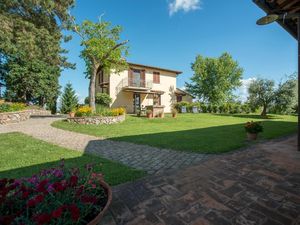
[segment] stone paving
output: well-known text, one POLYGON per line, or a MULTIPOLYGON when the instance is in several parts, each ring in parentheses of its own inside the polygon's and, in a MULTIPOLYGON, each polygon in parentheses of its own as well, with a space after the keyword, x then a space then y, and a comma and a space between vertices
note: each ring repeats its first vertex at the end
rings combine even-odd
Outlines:
POLYGON ((169 170, 183 168, 200 162, 206 159, 209 156, 202 154, 180 152, 166 149, 161 149, 144 145, 139 145, 131 143, 106 140, 102 138, 63 130, 52 127, 51 123, 57 120, 61 120, 63 118, 55 117, 34 117, 27 121, 15 124, 4 125, 0 125, 0 133, 15 132, 21 132, 31 136, 63 147, 94 154, 99 155, 112 160, 120 162, 131 167, 144 170, 151 174, 157 174, 169 170))
POLYGON ((135 182, 115 187, 113 191, 113 199, 110 211, 101 223, 103 225, 148 225, 152 224, 163 225, 225 225, 229 224, 240 225, 300 225, 300 153, 297 149, 297 135, 279 140, 275 140, 255 145, 247 149, 230 154, 215 156, 198 165, 184 169, 151 176, 135 182))

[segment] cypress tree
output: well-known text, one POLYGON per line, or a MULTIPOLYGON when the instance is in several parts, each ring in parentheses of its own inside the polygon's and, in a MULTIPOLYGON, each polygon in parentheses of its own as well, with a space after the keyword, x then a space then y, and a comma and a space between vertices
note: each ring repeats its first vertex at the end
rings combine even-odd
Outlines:
POLYGON ((78 97, 77 97, 74 89, 73 88, 71 83, 67 83, 64 89, 64 90, 61 101, 61 113, 65 113, 64 114, 71 112, 78 104, 78 97))

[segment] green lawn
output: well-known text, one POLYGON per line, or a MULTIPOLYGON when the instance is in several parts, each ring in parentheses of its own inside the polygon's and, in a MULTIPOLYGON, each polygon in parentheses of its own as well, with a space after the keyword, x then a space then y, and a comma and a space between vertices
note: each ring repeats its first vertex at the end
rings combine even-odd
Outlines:
POLYGON ((63 148, 41 141, 20 133, 9 133, 7 134, 0 134, 0 178, 13 178, 28 177, 38 172, 42 169, 54 167, 58 165, 61 158, 65 158, 65 165, 70 168, 77 167, 84 168, 84 165, 91 163, 95 163, 94 171, 103 172, 105 179, 109 184, 114 185, 134 180, 143 176, 145 173, 112 161, 98 157, 63 148))
POLYGON ((217 153, 230 151, 247 145, 245 131, 243 125, 248 121, 263 121, 264 131, 260 136, 261 139, 270 139, 295 133, 297 129, 297 116, 274 115, 270 115, 268 119, 262 119, 257 115, 232 115, 210 114, 179 114, 176 120, 167 114, 165 118, 147 119, 143 117, 139 117, 128 115, 124 123, 112 125, 80 125, 69 123, 65 121, 58 121, 53 124, 54 127, 87 134, 106 137, 112 140, 131 142, 139 144, 144 144, 164 148, 170 148, 175 150, 199 152, 200 153, 217 153))

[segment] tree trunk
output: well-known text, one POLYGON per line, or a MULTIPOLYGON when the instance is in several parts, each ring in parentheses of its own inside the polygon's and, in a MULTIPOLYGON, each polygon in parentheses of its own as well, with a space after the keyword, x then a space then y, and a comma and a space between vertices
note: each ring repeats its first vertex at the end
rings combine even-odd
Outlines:
POLYGON ((266 117, 267 113, 267 107, 265 104, 263 107, 263 110, 261 114, 262 117, 266 117))
POLYGON ((96 112, 95 99, 95 87, 96 81, 97 67, 95 66, 93 66, 93 70, 91 76, 89 86, 89 105, 91 108, 93 113, 96 112))

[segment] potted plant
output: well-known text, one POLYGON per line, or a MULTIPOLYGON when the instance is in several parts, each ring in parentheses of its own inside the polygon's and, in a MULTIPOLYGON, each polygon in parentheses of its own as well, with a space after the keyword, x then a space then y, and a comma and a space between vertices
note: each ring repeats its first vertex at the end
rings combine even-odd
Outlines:
POLYGON ((160 118, 164 118, 164 112, 163 111, 159 111, 158 115, 160 118))
POLYGON ((63 161, 60 166, 52 169, 44 170, 37 174, 29 178, 13 179, 0 179, 0 194, 2 192, 0 208, 0 224, 65 224, 92 225, 99 224, 104 214, 107 210, 112 200, 112 192, 110 187, 103 181, 103 175, 92 172, 92 165, 86 165, 86 171, 81 171, 77 168, 69 169, 65 169, 63 161))
POLYGON ((172 110, 172 117, 174 118, 178 117, 177 116, 178 111, 174 108, 172 110))
POLYGON ((247 139, 250 140, 256 140, 258 135, 258 133, 263 132, 263 125, 262 127, 261 122, 256 122, 250 121, 252 122, 247 122, 244 127, 245 127, 245 129, 247 133, 247 139))
POLYGON ((75 118, 75 114, 76 110, 77 109, 73 108, 72 109, 69 113, 69 117, 73 118, 74 116, 75 118))
POLYGON ((152 110, 147 110, 146 112, 147 118, 152 118, 153 117, 153 113, 152 110))

